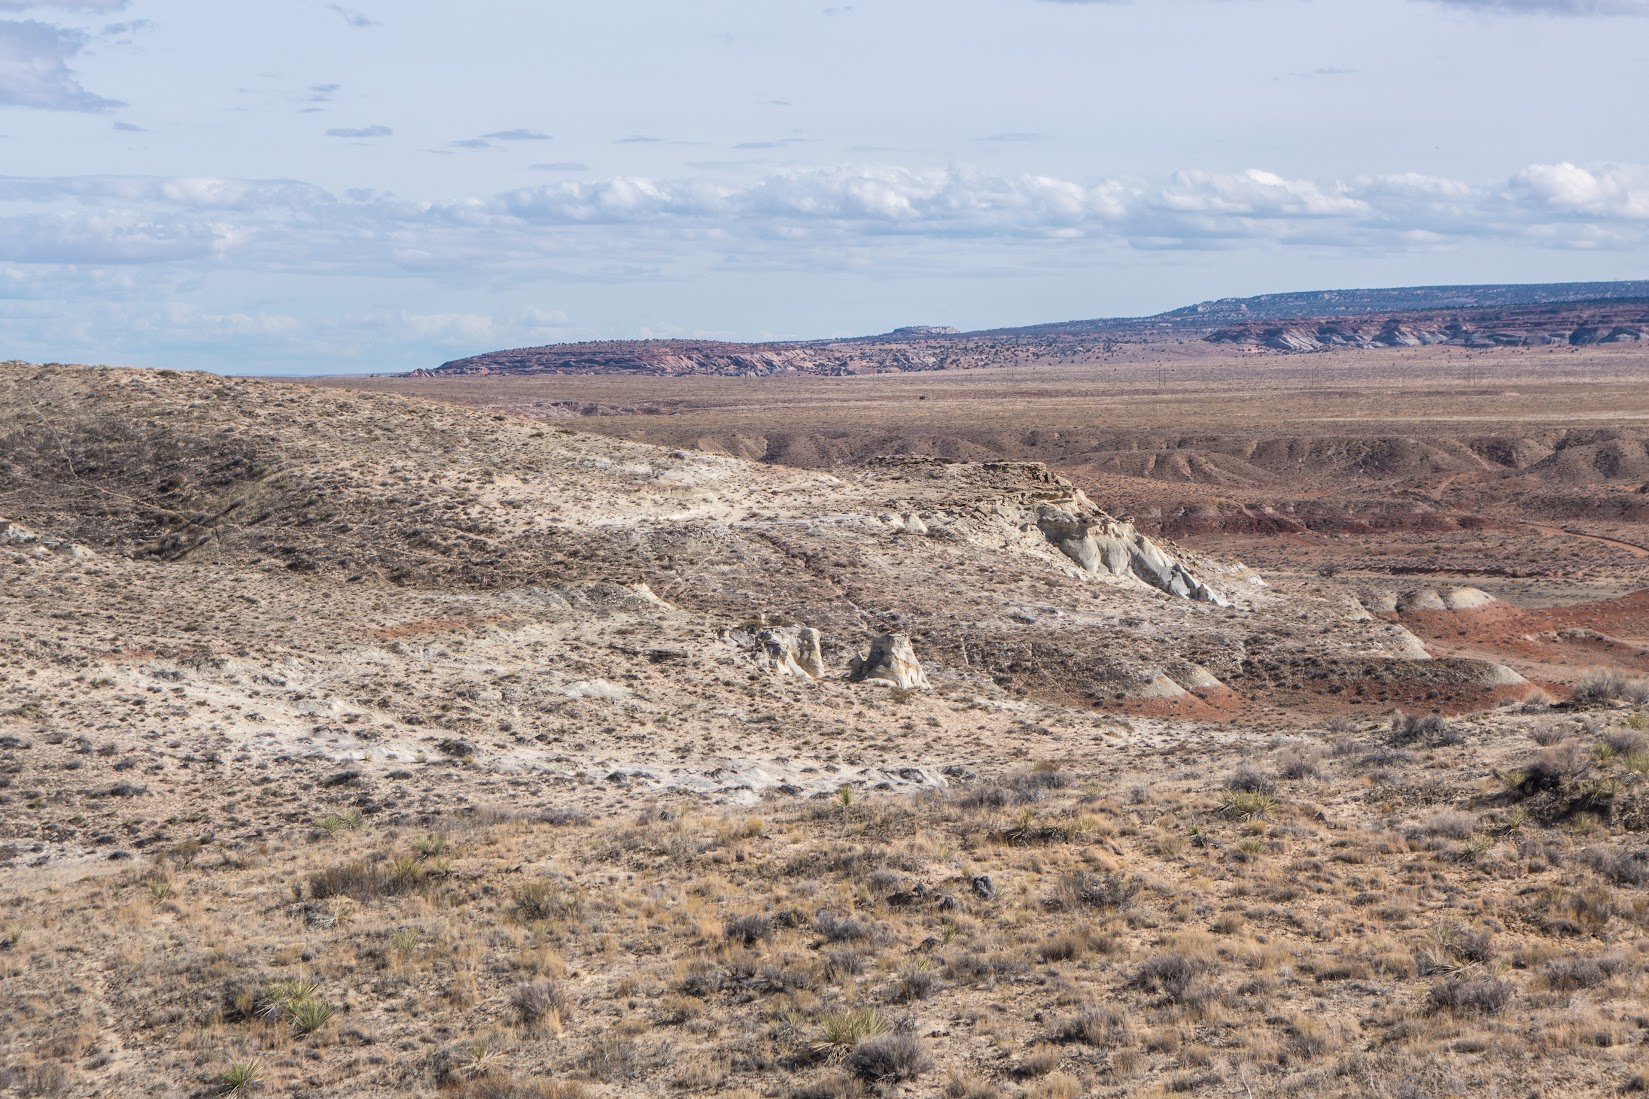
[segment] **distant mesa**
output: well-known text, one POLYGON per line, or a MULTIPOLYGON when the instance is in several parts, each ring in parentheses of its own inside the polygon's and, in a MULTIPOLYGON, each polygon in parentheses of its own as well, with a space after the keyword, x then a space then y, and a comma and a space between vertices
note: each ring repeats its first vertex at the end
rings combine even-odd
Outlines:
POLYGON ((1084 360, 1122 345, 1191 339, 1289 353, 1444 344, 1471 347, 1585 346, 1649 341, 1649 280, 1612 282, 1422 287, 1298 292, 1204 302, 1148 317, 1096 319, 967 332, 949 326, 910 325, 879 335, 822 340, 749 343, 697 340, 632 340, 558 344, 488 352, 410 373, 411 377, 558 374, 773 376, 794 375, 832 376, 1013 366, 1040 359, 1084 360))
POLYGON ((960 330, 951 326, 914 325, 897 328, 887 334, 889 338, 925 338, 958 335, 960 330))
POLYGON ((949 350, 942 337, 891 334, 887 336, 828 342, 748 344, 706 341, 670 340, 609 341, 552 345, 493 352, 445 363, 435 370, 413 371, 413 377, 556 374, 713 375, 725 376, 842 375, 946 369, 967 364, 949 350))

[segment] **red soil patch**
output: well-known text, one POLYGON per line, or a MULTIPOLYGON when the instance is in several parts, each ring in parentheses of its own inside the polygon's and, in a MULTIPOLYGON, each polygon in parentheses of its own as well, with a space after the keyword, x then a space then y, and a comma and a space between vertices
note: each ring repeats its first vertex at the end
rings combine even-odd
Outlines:
POLYGON ((1637 641, 1649 638, 1649 591, 1638 591, 1622 597, 1563 606, 1522 610, 1502 602, 1474 609, 1406 611, 1395 617, 1436 651, 1494 660, 1512 666, 1532 679, 1553 680, 1592 666, 1609 666, 1649 673, 1649 648, 1637 641))

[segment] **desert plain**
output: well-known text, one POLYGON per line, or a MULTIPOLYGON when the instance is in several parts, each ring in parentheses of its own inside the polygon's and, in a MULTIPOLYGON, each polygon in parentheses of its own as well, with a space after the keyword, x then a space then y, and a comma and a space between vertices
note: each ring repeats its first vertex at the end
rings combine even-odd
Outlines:
POLYGON ((1604 1095, 1648 1090, 1649 822, 1649 400, 1640 345, 1375 348, 1302 355, 1171 339, 1089 347, 978 368, 833 377, 465 376, 284 381, 58 364, 0 365, 0 1094, 124 1095, 968 1097, 1604 1095))

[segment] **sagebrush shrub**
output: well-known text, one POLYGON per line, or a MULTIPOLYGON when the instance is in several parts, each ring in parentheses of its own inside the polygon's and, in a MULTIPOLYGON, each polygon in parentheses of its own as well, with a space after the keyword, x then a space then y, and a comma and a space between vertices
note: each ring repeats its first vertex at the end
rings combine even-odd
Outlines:
POLYGON ((876 1082, 901 1082, 913 1079, 932 1068, 932 1060, 921 1040, 910 1034, 897 1033, 873 1037, 859 1043, 847 1057, 846 1068, 861 1079, 876 1082))

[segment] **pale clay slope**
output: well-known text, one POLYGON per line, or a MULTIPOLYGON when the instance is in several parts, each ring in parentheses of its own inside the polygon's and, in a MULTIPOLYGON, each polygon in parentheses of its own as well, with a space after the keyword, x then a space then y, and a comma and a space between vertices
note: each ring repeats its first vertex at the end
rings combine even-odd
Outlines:
MULTIPOLYGON (((23 740, 61 734, 140 747, 149 763, 117 780, 87 763, 82 798, 118 797, 129 812, 161 816, 212 792, 222 775, 297 775, 354 786, 376 811, 416 812, 451 798, 556 804, 675 788, 746 802, 773 790, 809 796, 847 785, 925 785, 1034 751, 1042 722, 1092 723, 1098 745, 1118 731, 1114 719, 1068 703, 1202 705, 1258 660, 1284 668, 1326 658, 1371 659, 1397 670, 1425 660, 1408 631, 1360 612, 1338 588, 1269 588, 1247 569, 1154 544, 1036 465, 888 461, 838 477, 545 429, 540 425, 389 398, 344 396, 299 386, 123 371, 0 367, 0 434, 44 423, 55 435, 37 463, 4 474, 0 592, 0 681, 19 704, 4 731, 23 740), (201 444, 202 488, 174 510, 222 518, 177 524, 129 505, 152 470, 96 473, 102 426, 114 421, 166 434, 149 463, 201 444), (238 479, 212 464, 223 439, 250 440, 257 471, 238 479), (52 455, 90 454, 66 477, 52 455), (80 528, 107 540, 85 547, 66 535, 80 528), (401 585, 372 578, 390 567, 407 571, 401 585)), ((73 827, 20 816, 9 807, 7 831, 31 857, 75 857, 95 850, 73 827)), ((1170 735, 1174 723, 1134 719, 1135 742, 1170 735)), ((1500 669, 1458 661, 1460 673, 1500 685, 1500 669)), ((148 444, 115 433, 114 456, 148 444)))

